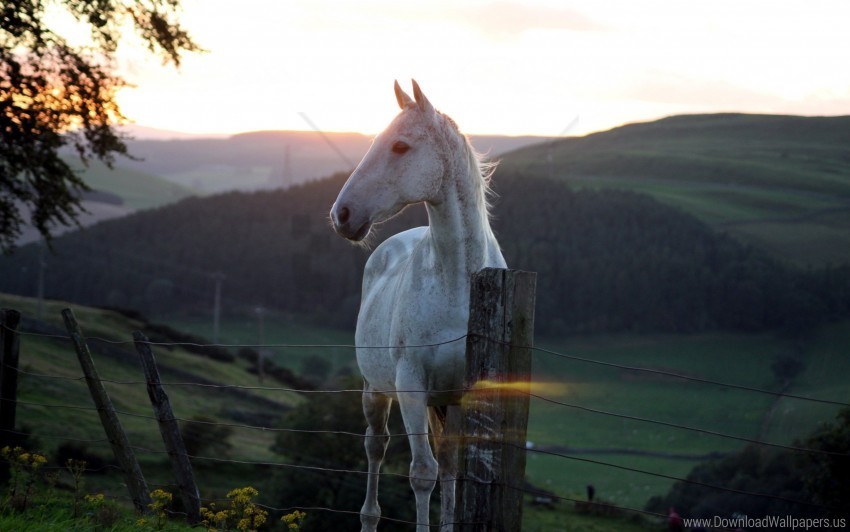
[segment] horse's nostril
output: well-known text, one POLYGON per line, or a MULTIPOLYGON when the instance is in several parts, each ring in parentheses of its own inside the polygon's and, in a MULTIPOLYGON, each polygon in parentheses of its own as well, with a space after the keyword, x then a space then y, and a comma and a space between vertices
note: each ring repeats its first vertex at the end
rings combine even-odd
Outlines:
POLYGON ((337 214, 337 219, 340 224, 346 224, 350 217, 350 210, 346 207, 341 207, 337 214))

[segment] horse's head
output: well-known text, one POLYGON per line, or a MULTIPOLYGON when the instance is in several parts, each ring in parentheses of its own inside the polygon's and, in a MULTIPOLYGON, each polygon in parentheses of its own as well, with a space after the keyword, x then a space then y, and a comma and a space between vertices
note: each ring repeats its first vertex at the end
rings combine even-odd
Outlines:
POLYGON ((361 241, 367 236, 372 226, 391 218, 408 205, 424 201, 439 202, 442 181, 447 165, 445 146, 441 138, 441 120, 445 120, 434 108, 422 92, 417 83, 413 81, 413 100, 395 82, 395 94, 402 111, 383 132, 375 138, 371 147, 345 184, 331 210, 330 216, 337 233, 351 241, 361 241))

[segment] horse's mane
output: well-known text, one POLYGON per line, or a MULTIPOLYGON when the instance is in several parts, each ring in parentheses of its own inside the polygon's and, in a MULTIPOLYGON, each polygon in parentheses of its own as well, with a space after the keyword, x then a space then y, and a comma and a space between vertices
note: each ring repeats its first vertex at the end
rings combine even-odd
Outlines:
POLYGON ((461 132, 455 121, 450 117, 443 113, 437 113, 443 118, 450 129, 458 138, 468 159, 469 176, 473 178, 478 177, 481 186, 475 188, 476 195, 481 194, 475 199, 479 199, 483 205, 489 219, 492 205, 491 200, 496 194, 490 186, 491 178, 500 161, 490 160, 486 159, 487 155, 476 150, 470 141, 469 137, 461 132))

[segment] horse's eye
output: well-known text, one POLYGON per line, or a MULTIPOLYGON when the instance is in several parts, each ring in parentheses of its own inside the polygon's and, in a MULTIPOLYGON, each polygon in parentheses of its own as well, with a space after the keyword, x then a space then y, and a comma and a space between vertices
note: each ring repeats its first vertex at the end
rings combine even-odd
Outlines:
POLYGON ((404 154, 410 149, 409 145, 402 141, 396 141, 392 146, 392 151, 397 154, 404 154))

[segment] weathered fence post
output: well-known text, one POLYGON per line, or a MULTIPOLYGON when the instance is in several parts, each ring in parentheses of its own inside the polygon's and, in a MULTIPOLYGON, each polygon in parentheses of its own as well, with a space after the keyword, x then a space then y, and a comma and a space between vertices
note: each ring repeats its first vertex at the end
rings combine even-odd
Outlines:
POLYGON ((194 477, 193 470, 177 423, 174 417, 168 396, 162 387, 159 373, 154 356, 147 337, 139 331, 135 331, 133 335, 136 348, 144 371, 148 393, 171 464, 190 524, 196 524, 201 521, 200 510, 200 496, 194 477))
POLYGON ((0 448, 11 444, 14 440, 14 434, 16 419, 18 366, 19 360, 19 342, 18 329, 21 319, 21 314, 17 311, 9 309, 0 309, 0 448))
POLYGON ((454 531, 501 531, 512 532, 521 530, 527 422, 528 418, 536 277, 535 273, 501 269, 486 268, 472 276, 466 359, 465 387, 467 391, 459 408, 453 408, 450 415, 460 417, 449 421, 460 433, 454 531))
POLYGON ((150 511, 149 505, 151 501, 146 482, 131 446, 105 388, 99 377, 86 341, 71 309, 63 309, 62 314, 67 329, 71 337, 89 389, 103 425, 117 462, 124 473, 125 481, 135 508, 141 513, 146 513, 150 511))

